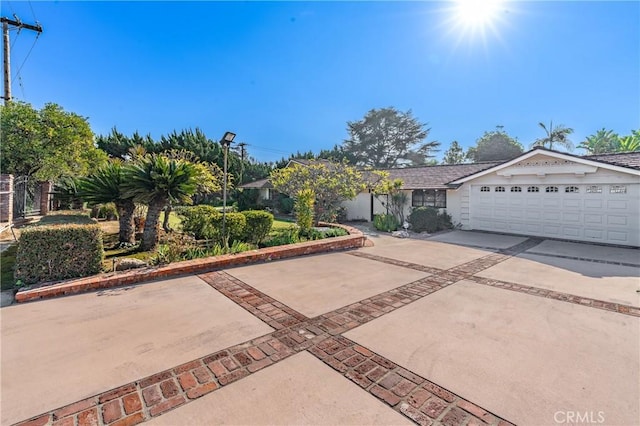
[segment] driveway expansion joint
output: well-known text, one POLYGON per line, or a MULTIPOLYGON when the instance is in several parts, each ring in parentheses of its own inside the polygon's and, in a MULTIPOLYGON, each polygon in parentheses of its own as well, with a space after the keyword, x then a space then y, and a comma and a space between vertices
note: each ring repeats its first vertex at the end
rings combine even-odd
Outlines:
POLYGON ((361 252, 351 252, 352 255, 421 271, 432 275, 310 319, 222 270, 200 275, 211 287, 275 329, 272 333, 216 352, 167 370, 21 422, 19 426, 93 424, 115 426, 135 425, 174 409, 303 351, 307 351, 364 390, 417 424, 426 425, 458 425, 487 424, 507 426, 511 423, 409 370, 344 337, 343 333, 465 279, 476 283, 640 317, 640 309, 527 286, 479 277, 474 275, 538 244, 538 240, 530 239, 512 247, 445 270, 409 263, 361 252))

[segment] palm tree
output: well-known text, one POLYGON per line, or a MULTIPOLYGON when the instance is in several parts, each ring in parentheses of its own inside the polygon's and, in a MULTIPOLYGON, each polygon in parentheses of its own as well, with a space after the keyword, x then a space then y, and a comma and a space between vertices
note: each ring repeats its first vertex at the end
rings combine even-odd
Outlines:
POLYGON ((139 202, 147 204, 148 208, 141 245, 141 250, 146 251, 154 250, 158 243, 158 225, 160 213, 168 203, 191 203, 191 197, 196 191, 198 187, 199 173, 194 164, 183 160, 175 159, 170 159, 165 156, 152 154, 141 158, 138 162, 125 167, 124 172, 124 179, 121 186, 124 194, 139 202))
POLYGON ((640 151, 640 130, 632 130, 631 135, 619 138, 617 149, 618 152, 631 152, 640 151))
POLYGON ((570 151, 573 149, 573 145, 568 137, 574 130, 563 125, 558 125, 554 127, 551 121, 548 128, 544 123, 540 122, 539 125, 546 133, 546 137, 537 139, 532 145, 534 147, 546 147, 553 150, 554 144, 556 144, 570 151))
POLYGON ((121 184, 123 180, 123 165, 119 162, 110 162, 105 165, 89 176, 81 179, 79 186, 79 194, 82 199, 90 203, 104 203, 113 202, 118 212, 119 220, 119 243, 135 243, 135 232, 133 216, 135 205, 132 197, 124 195, 121 189, 121 184))
POLYGON ((584 149, 589 154, 599 154, 609 152, 615 152, 619 143, 619 136, 611 130, 607 130, 603 128, 596 132, 596 133, 585 138, 585 141, 581 142, 577 147, 584 149))

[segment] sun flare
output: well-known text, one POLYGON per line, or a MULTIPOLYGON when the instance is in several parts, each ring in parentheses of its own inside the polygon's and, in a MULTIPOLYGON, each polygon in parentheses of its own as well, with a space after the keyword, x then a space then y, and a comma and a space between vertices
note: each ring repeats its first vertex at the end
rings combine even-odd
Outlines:
POLYGON ((457 0, 455 8, 456 19, 460 25, 469 28, 481 28, 492 24, 498 17, 498 15, 502 1, 498 0, 457 0))

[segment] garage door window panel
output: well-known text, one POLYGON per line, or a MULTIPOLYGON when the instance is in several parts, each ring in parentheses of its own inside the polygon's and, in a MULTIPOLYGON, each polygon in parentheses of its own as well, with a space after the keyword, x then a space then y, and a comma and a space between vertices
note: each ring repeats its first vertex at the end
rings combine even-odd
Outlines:
POLYGON ((530 186, 527 188, 527 192, 531 193, 535 193, 539 192, 539 187, 535 186, 530 186))
POLYGON ((510 192, 522 192, 522 188, 518 186, 515 186, 510 188, 510 192))
POLYGON ((565 193, 579 193, 579 188, 575 186, 569 186, 565 187, 565 193))

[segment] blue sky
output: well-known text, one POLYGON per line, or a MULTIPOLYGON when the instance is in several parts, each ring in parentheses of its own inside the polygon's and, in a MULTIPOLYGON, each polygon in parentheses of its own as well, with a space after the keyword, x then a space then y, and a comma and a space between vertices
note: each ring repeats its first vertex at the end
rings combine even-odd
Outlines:
MULTIPOLYGON (((2 1, 2 16, 16 14, 27 23, 37 19, 45 29, 12 85, 14 97, 39 107, 51 101, 88 118, 96 134, 107 133, 114 126, 126 133, 149 133, 155 138, 177 129, 201 127, 210 138, 219 138, 227 129, 237 133, 237 141, 247 142, 250 155, 262 161, 272 161, 292 152, 329 148, 347 138, 346 122, 361 119, 369 109, 393 106, 401 110, 412 109, 415 116, 431 128, 429 139, 443 143, 438 158, 454 139, 466 148, 485 132, 500 125, 527 147, 543 133, 536 123, 550 120, 576 129, 572 139, 576 144, 602 127, 624 134, 640 126, 640 2, 615 2, 503 2, 494 21, 482 31, 470 31, 458 25, 450 2, 43 2, 2 1)), ((34 35, 24 30, 18 37, 12 31, 12 72, 14 76, 34 42, 34 35)))

